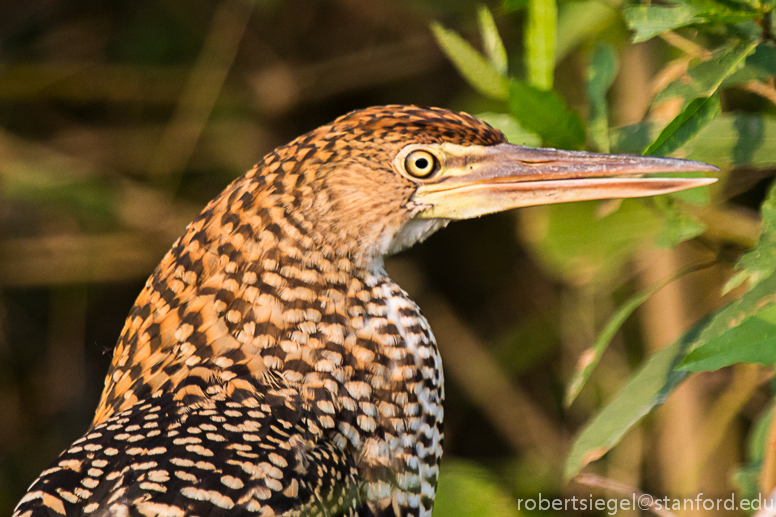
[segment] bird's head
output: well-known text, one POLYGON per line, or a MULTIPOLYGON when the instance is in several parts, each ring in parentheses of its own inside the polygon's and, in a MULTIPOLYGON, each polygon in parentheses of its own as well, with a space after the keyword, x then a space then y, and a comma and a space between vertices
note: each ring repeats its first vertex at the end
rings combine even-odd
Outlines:
POLYGON ((280 167, 284 172, 284 206, 290 211, 299 211, 339 242, 350 242, 366 257, 373 258, 398 251, 419 241, 454 219, 466 219, 519 207, 583 200, 638 197, 673 192, 715 182, 714 178, 647 178, 643 174, 691 171, 715 171, 715 167, 689 160, 528 148, 508 143, 502 133, 470 115, 441 109, 394 105, 377 107, 352 112, 280 148, 265 159, 264 170, 273 175, 280 167))

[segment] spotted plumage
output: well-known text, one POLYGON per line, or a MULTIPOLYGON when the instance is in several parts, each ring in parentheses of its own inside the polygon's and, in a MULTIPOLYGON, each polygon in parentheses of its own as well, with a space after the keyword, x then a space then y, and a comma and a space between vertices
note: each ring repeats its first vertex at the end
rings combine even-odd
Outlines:
POLYGON ((207 516, 224 515, 429 516, 433 506, 442 451, 443 377, 440 356, 428 323, 414 302, 384 273, 382 257, 418 242, 450 221, 521 206, 576 200, 651 195, 707 184, 712 180, 610 176, 714 169, 692 161, 523 148, 505 143, 502 133, 466 114, 411 106, 384 106, 350 113, 273 151, 213 200, 175 243, 145 285, 129 315, 116 346, 101 401, 90 429, 35 481, 16 509, 15 516, 207 516))
POLYGON ((148 281, 130 313, 120 337, 92 427, 35 482, 14 515, 209 515, 240 509, 247 515, 430 515, 442 449, 442 369, 434 337, 418 308, 382 269, 382 255, 388 252, 395 235, 421 208, 411 200, 416 184, 394 172, 390 158, 408 143, 494 144, 504 141, 502 134, 470 116, 436 109, 392 106, 354 112, 276 149, 210 203, 172 247, 148 281))

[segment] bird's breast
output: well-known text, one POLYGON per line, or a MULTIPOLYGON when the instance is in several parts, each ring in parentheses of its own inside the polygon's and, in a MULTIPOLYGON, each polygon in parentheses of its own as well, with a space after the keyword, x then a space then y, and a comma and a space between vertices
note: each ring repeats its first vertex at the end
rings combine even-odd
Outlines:
MULTIPOLYGON (((310 432, 352 455, 364 479, 368 500, 430 508, 435 489, 442 444, 443 397, 441 361, 429 325, 412 299, 380 270, 359 269, 347 255, 287 238, 289 221, 279 221, 277 233, 270 222, 265 229, 242 239, 222 238, 230 244, 204 248, 197 236, 209 228, 195 223, 163 261, 136 302, 119 342, 94 425, 159 393, 173 393, 183 405, 214 397, 250 402, 255 384, 293 391, 309 416, 310 432)), ((263 214, 271 222, 273 214, 263 214)))

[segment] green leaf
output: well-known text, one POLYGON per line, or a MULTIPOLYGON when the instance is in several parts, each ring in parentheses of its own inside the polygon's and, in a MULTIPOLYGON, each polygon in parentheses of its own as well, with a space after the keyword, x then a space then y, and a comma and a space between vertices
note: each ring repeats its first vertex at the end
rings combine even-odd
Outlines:
MULTIPOLYGON (((686 100, 702 97, 709 97, 717 90, 724 81, 742 67, 746 62, 748 56, 754 52, 757 47, 756 42, 738 44, 733 48, 728 47, 716 52, 713 58, 703 62, 687 71, 687 77, 683 77, 674 81, 670 84, 656 96, 653 104, 657 104, 674 97, 681 97, 686 100)), ((759 56, 758 59, 763 58, 768 56, 759 56)))
POLYGON ((585 142, 585 129, 581 119, 577 113, 566 108, 565 102, 559 94, 553 91, 545 91, 521 81, 513 81, 509 96, 509 105, 512 113, 522 127, 541 136, 543 141, 550 146, 566 149, 581 149, 585 142))
POLYGON ((762 11, 753 8, 748 2, 733 0, 685 0, 687 3, 692 5, 698 9, 698 16, 708 22, 719 22, 731 25, 737 23, 748 20, 757 19, 762 16, 762 11))
POLYGON ((480 32, 482 38, 485 53, 493 67, 496 71, 502 75, 507 74, 507 54, 503 43, 499 35, 495 22, 491 13, 486 6, 481 6, 478 10, 478 17, 480 32))
POLYGON ((703 371, 713 371, 739 362, 748 363, 756 363, 768 365, 776 364, 776 307, 772 307, 748 318, 722 335, 710 340, 704 345, 694 350, 683 360, 678 369, 698 372, 703 371))
POLYGON ((529 84, 544 90, 552 89, 554 76, 557 26, 557 5, 556 0, 529 0, 526 22, 524 43, 525 47, 525 60, 529 84))
POLYGON ((618 11, 613 7, 605 2, 597 0, 582 0, 580 1, 567 2, 559 4, 556 51, 555 60, 559 62, 567 56, 569 52, 584 41, 592 40, 598 34, 611 28, 619 19, 618 11))
POLYGON ((724 32, 725 36, 734 38, 741 41, 748 41, 757 42, 761 41, 763 34, 763 28, 758 22, 763 13, 759 13, 756 19, 741 22, 734 24, 725 24, 724 22, 720 22, 717 28, 720 33, 724 32))
POLYGON ((453 64, 469 84, 485 96, 500 100, 506 100, 509 96, 509 80, 495 69, 491 63, 455 32, 447 29, 435 21, 431 26, 432 31, 440 47, 453 64))
POLYGON ((653 355, 639 371, 627 383, 612 401, 585 426, 575 439, 565 464, 564 477, 568 480, 572 478, 589 463, 601 457, 619 442, 623 435, 655 407, 663 403, 669 394, 686 377, 686 372, 673 370, 675 366, 679 363, 703 326, 702 323, 673 344, 653 355))
POLYGON ((695 341, 691 343, 691 352, 679 368, 696 371, 714 369, 737 357, 758 362, 768 358, 765 354, 772 353, 763 350, 772 330, 768 327, 776 326, 776 312, 773 307, 776 302, 776 273, 761 281, 748 292, 715 313, 709 324, 695 341))
POLYGON ((762 232, 755 248, 745 255, 741 259, 736 265, 737 272, 727 283, 722 290, 725 293, 747 281, 751 287, 757 285, 760 281, 773 275, 776 270, 776 183, 771 186, 765 201, 761 204, 762 232))
POLYGON ((667 279, 635 294, 621 306, 609 320, 593 345, 584 351, 580 356, 575 373, 567 385, 564 401, 566 407, 571 405, 590 377, 594 369, 616 333, 635 310, 656 293, 672 282, 690 273, 709 266, 707 263, 702 265, 686 268, 667 279))
POLYGON ((634 36, 634 43, 645 41, 663 32, 690 25, 709 22, 719 22, 731 25, 742 21, 759 19, 762 15, 761 11, 753 10, 740 3, 737 8, 712 0, 693 0, 681 5, 671 6, 649 6, 643 5, 626 7, 623 13, 628 26, 637 33, 634 36))
POLYGON ((656 140, 644 151, 644 155, 667 155, 681 147, 704 127, 721 113, 721 106, 717 94, 710 97, 695 99, 666 126, 656 140))
POLYGON ((514 144, 527 146, 536 147, 541 145, 541 139, 534 133, 530 132, 525 129, 511 116, 507 114, 487 112, 476 115, 477 117, 503 132, 509 142, 514 144))
POLYGON ((629 28, 636 32, 633 39, 634 43, 645 41, 661 33, 702 21, 699 15, 699 9, 691 5, 684 4, 676 6, 647 6, 643 5, 626 7, 623 14, 629 28))
POLYGON ((607 43, 600 43, 595 50, 588 69, 587 88, 590 105, 590 113, 588 121, 588 127, 592 138, 600 152, 609 152, 609 136, 607 93, 617 75, 618 67, 617 55, 613 46, 607 43))
MULTIPOLYGON (((723 113, 704 128, 681 148, 684 157, 714 164, 723 168, 729 168, 735 165, 762 168, 776 167, 776 117, 763 114, 749 113, 723 113)), ((659 133, 659 128, 654 124, 647 123, 634 125, 612 130, 609 135, 613 152, 640 154, 659 133)), ((703 189, 692 189, 685 192, 696 192, 703 189)))
POLYGON ((491 472, 473 462, 457 459, 446 459, 444 465, 441 469, 434 511, 434 517, 476 517, 481 516, 512 517, 520 514, 514 502, 499 485, 498 481, 491 472))
POLYGON ((760 168, 776 167, 776 117, 762 114, 738 113, 728 115, 724 114, 705 128, 693 139, 687 143, 683 149, 688 158, 710 162, 722 167, 741 166, 745 165, 760 168))
POLYGON ((739 324, 749 316, 753 316, 771 307, 776 300, 776 273, 763 279, 743 295, 715 313, 709 328, 705 330, 697 342, 693 344, 693 349, 699 348, 711 340, 721 336, 739 324))
POLYGON ((744 66, 733 73, 722 82, 721 88, 731 87, 736 85, 755 80, 764 80, 776 75, 776 48, 765 44, 761 44, 756 47, 755 51, 746 58, 744 66))

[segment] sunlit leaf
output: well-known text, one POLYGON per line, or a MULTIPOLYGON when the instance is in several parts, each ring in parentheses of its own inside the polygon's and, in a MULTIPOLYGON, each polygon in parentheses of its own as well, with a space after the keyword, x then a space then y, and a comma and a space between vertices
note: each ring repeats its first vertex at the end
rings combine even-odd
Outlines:
POLYGON ((571 479, 589 463, 598 459, 618 443, 624 434, 665 399, 685 377, 687 372, 675 371, 674 367, 682 360, 689 346, 703 327, 699 325, 679 340, 653 355, 608 404, 585 426, 575 439, 565 465, 564 478, 571 479))
MULTIPOLYGON (((743 0, 743 2, 753 10, 762 11, 767 10, 763 4, 760 0, 743 0)), ((770 1, 766 0, 766 3, 770 3, 771 10, 773 7, 773 1, 771 0, 770 1)))
POLYGON ((757 19, 762 16, 762 12, 758 9, 753 9, 751 4, 745 1, 731 0, 684 0, 688 3, 698 8, 700 17, 709 22, 717 22, 733 24, 748 20, 757 19))
POLYGON ((740 362, 749 363, 756 363, 768 365, 776 364, 776 307, 771 307, 745 319, 731 329, 688 354, 678 368, 683 370, 694 371, 711 371, 740 362))
POLYGON ((675 6, 650 6, 642 5, 626 7, 623 14, 630 29, 635 30, 634 43, 645 41, 663 32, 671 30, 702 21, 699 15, 699 9, 691 5, 684 4, 675 6))
POLYGON ((757 19, 762 16, 761 12, 742 7, 737 9, 725 4, 711 0, 699 0, 673 6, 653 6, 641 5, 627 7, 624 11, 624 16, 629 28, 635 31, 634 42, 639 42, 647 40, 663 32, 695 24, 707 22, 721 22, 731 24, 748 20, 757 19))
POLYGON ((761 362, 769 359, 768 355, 776 351, 776 347, 766 350, 776 328, 776 293, 776 274, 772 274, 756 285, 748 292, 715 313, 709 324, 695 341, 691 343, 690 353, 679 368, 696 371, 714 369, 729 364, 732 359, 747 359, 742 362, 761 362))
POLYGON ((610 44, 602 43, 596 47, 588 69, 587 88, 590 105, 590 111, 588 125, 591 137, 596 144, 600 152, 609 152, 609 141, 608 106, 606 95, 617 74, 618 68, 618 63, 616 51, 610 44))
POLYGON ((754 286, 762 280, 771 276, 776 272, 776 184, 773 184, 770 189, 766 198, 761 207, 762 232, 755 248, 745 255, 741 259, 736 265, 737 273, 727 282, 722 291, 727 292, 747 281, 750 286, 754 286))
POLYGON ((510 110, 522 127, 541 136, 543 141, 548 145, 564 149, 579 149, 585 144, 585 129, 581 119, 577 113, 567 108, 563 99, 559 94, 553 91, 545 91, 521 81, 514 81, 510 89, 509 102, 510 110))
POLYGON ((477 117, 503 132, 509 142, 515 144, 536 147, 541 145, 541 138, 536 134, 529 131, 524 128, 511 116, 506 114, 487 112, 478 114, 477 117))
POLYGON ((491 63, 465 40, 452 30, 445 29, 442 25, 435 22, 430 27, 441 49, 471 86, 486 96, 505 101, 509 96, 509 80, 495 69, 491 63))
POLYGON ((758 9, 753 9, 751 3, 746 1, 732 0, 685 0, 685 3, 690 4, 698 9, 700 17, 709 22, 717 22, 733 24, 748 20, 756 19, 762 16, 762 11, 758 9))
POLYGON ((667 155, 681 147, 704 127, 721 113, 721 106, 718 96, 712 95, 711 97, 695 99, 666 126, 656 140, 644 151, 644 155, 667 155))
POLYGON ((755 80, 764 80, 776 75, 776 48, 766 44, 761 44, 756 47, 755 51, 746 58, 744 66, 727 77, 721 84, 721 88, 730 87, 750 81, 755 80))
POLYGON ((513 517, 520 514, 514 502, 499 485, 493 474, 486 469, 473 462, 457 459, 446 458, 440 474, 434 509, 434 517, 477 517, 482 516, 505 517, 513 517))
POLYGON ((728 77, 744 66, 748 56, 756 50, 756 42, 738 44, 731 48, 726 48, 716 52, 713 58, 702 62, 688 71, 687 76, 676 80, 670 84, 655 97, 654 103, 659 103, 674 97, 680 97, 686 100, 702 97, 710 97, 728 77))
POLYGON ((483 42, 485 54, 496 71, 503 75, 507 73, 507 54, 503 43, 499 35, 495 22, 491 13, 486 6, 481 6, 478 10, 478 16, 480 32, 483 42))
POLYGON ((557 5, 556 0, 529 0, 525 32, 525 59, 528 81, 533 86, 545 90, 552 88, 554 75, 557 26, 557 5))

